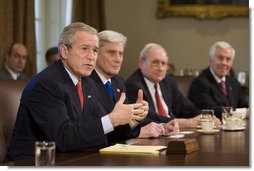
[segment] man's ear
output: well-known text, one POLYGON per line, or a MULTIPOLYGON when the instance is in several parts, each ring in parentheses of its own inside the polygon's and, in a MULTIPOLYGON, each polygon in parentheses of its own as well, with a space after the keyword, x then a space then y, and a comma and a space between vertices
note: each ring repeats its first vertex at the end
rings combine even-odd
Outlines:
POLYGON ((209 63, 211 64, 213 60, 213 57, 209 57, 209 63))
POLYGON ((143 68, 142 67, 145 61, 144 59, 139 59, 139 68, 143 68))
POLYGON ((66 46, 63 44, 61 44, 60 47, 60 53, 63 59, 66 59, 68 55, 68 50, 67 46, 66 46))
POLYGON ((4 57, 4 61, 2 62, 7 62, 8 61, 10 56, 9 55, 8 53, 5 53, 4 57))

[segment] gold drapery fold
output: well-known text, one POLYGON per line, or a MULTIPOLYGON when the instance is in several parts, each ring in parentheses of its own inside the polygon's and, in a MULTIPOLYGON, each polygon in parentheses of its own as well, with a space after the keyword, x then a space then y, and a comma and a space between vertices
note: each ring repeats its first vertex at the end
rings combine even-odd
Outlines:
POLYGON ((22 43, 27 46, 28 52, 28 56, 26 66, 24 71, 29 77, 33 76, 36 72, 36 52, 35 29, 35 25, 34 4, 34 0, 1 0, 0 3, 1 8, 0 13, 0 20, 2 24, 0 28, 0 36, 1 34, 0 43, 0 51, 1 59, 0 61, 2 65, 3 60, 3 56, 6 49, 14 42, 18 42, 22 43))
POLYGON ((95 28, 99 31, 101 31, 105 29, 105 15, 104 4, 104 0, 73 0, 72 17, 72 22, 82 22, 87 24, 95 28))

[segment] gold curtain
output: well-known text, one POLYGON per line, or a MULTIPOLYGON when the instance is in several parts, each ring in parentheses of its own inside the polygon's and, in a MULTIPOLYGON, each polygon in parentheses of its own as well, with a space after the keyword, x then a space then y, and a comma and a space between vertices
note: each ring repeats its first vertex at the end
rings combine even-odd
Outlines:
POLYGON ((31 77, 36 73, 36 49, 35 32, 35 28, 34 5, 34 0, 0 0, 0 19, 1 23, 0 32, 0 53, 1 57, 0 62, 3 63, 3 57, 5 50, 9 47, 11 43, 15 42, 19 42, 25 44, 28 50, 28 56, 25 71, 26 74, 31 77))
POLYGON ((104 4, 104 0, 73 0, 72 20, 72 22, 82 22, 87 24, 95 28, 99 31, 101 31, 105 29, 105 17, 104 4))

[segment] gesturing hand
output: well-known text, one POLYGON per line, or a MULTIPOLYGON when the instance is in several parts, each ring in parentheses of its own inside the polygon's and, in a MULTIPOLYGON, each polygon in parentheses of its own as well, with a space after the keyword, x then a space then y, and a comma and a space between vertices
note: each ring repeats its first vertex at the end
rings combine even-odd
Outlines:
POLYGON ((129 123, 134 119, 136 119, 135 113, 139 113, 142 112, 141 109, 138 109, 143 105, 139 103, 131 104, 124 104, 126 97, 125 93, 122 93, 112 112, 108 114, 111 122, 113 126, 114 127, 119 125, 123 125, 129 123))
POLYGON ((137 97, 137 101, 136 102, 141 104, 143 105, 138 108, 135 108, 135 110, 134 116, 135 115, 136 117, 134 118, 138 121, 140 121, 144 120, 148 113, 149 108, 148 103, 149 102, 144 101, 143 98, 143 90, 141 89, 139 89, 137 97), (140 109, 138 110, 136 110, 136 109, 140 109))

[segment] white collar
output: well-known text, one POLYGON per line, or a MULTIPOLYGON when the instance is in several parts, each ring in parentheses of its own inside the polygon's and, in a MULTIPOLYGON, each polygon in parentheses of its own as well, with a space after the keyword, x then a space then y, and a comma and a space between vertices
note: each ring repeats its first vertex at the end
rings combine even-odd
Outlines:
POLYGON ((68 74, 72 80, 72 81, 76 87, 77 82, 78 84, 78 79, 65 67, 64 67, 68 74))
POLYGON ((226 77, 224 76, 221 78, 218 77, 213 70, 212 67, 209 67, 210 71, 215 79, 217 83, 221 83, 222 81, 226 82, 226 77))
POLYGON ((111 84, 111 79, 106 79, 96 68, 95 70, 96 72, 102 81, 104 85, 105 85, 108 80, 111 84))

